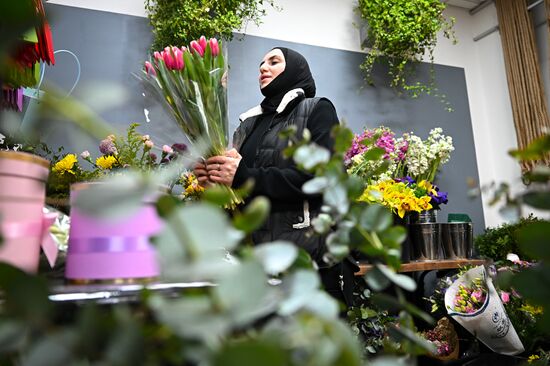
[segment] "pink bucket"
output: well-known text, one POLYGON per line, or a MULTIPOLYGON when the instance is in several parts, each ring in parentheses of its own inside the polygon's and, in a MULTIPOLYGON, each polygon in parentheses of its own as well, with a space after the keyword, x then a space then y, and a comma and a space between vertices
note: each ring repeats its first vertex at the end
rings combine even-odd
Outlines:
POLYGON ((45 199, 45 185, 49 172, 49 161, 40 157, 28 153, 12 151, 0 151, 0 230, 4 238, 4 242, 0 249, 0 261, 4 261, 29 272, 36 272, 38 268, 40 247, 44 234, 49 235, 43 219, 43 210, 45 199))
POLYGON ((162 221, 157 215, 155 207, 151 204, 144 203, 142 207, 128 216, 114 220, 108 220, 90 216, 82 212, 73 205, 75 199, 80 191, 98 183, 78 183, 71 186, 71 223, 65 275, 67 279, 80 282, 101 281, 124 282, 137 279, 148 280, 159 276, 159 269, 155 249, 150 242, 150 237, 160 231, 162 227, 162 221))

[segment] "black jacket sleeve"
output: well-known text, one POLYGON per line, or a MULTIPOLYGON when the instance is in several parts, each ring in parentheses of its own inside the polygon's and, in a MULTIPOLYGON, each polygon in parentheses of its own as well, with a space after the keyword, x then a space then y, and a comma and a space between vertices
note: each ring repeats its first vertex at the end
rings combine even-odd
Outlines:
MULTIPOLYGON (((252 178, 255 183, 251 196, 264 195, 274 201, 279 200, 290 202, 307 197, 301 190, 303 184, 312 178, 311 174, 302 171, 295 167, 283 168, 272 167, 264 168, 257 168, 247 167, 241 159, 233 181, 233 187, 238 187, 243 184, 246 180, 252 178)), ((331 136, 331 130, 333 126, 339 123, 335 108, 331 102, 326 99, 321 99, 316 105, 311 113, 306 125, 311 133, 312 141, 319 145, 332 150, 334 142, 331 136)))

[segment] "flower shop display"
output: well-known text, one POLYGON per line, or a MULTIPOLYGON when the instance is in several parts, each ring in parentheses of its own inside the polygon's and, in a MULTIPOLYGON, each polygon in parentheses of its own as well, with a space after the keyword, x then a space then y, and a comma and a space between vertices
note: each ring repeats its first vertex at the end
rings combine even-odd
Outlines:
MULTIPOLYGON (((180 154, 187 150, 186 144, 176 143, 171 146, 165 145, 158 148, 148 134, 143 135, 137 132, 138 123, 131 123, 127 129, 125 135, 119 135, 111 134, 99 142, 98 149, 100 155, 94 158, 94 154, 86 150, 79 154, 69 153, 63 155, 55 154, 51 157, 52 166, 48 183, 48 197, 59 197, 64 198, 68 197, 71 185, 75 183, 94 181, 111 174, 122 173, 128 169, 146 172, 159 169, 168 164, 180 154), (156 150, 160 150, 157 155, 156 150)), ((46 147, 48 157, 53 154, 46 147)))
MULTIPOLYGON (((151 280, 157 277, 160 272, 155 247, 150 243, 150 238, 162 229, 162 222, 157 213, 151 197, 151 202, 145 202, 136 212, 132 212, 117 219, 108 219, 92 216, 73 206, 71 210, 71 222, 65 272, 65 277, 73 282, 82 283, 98 281, 111 281, 119 283, 123 281, 131 281, 136 279, 151 280)), ((108 185, 103 186, 101 182, 94 183, 81 183, 73 184, 71 188, 71 201, 73 205, 81 191, 97 185, 102 189, 109 189, 108 185)))
POLYGON ((447 311, 450 316, 493 351, 504 355, 515 355, 524 351, 524 347, 515 329, 508 316, 505 308, 490 278, 487 274, 484 266, 477 266, 467 271, 457 278, 446 291, 444 299, 447 311))
POLYGON ((38 268, 40 248, 44 250, 51 266, 53 266, 57 253, 57 248, 50 235, 48 230, 55 219, 55 215, 42 213, 45 200, 45 185, 49 170, 49 162, 41 157, 23 152, 9 151, 0 151, 0 234, 4 240, 0 250, 0 261, 5 261, 29 272, 36 272, 38 268))

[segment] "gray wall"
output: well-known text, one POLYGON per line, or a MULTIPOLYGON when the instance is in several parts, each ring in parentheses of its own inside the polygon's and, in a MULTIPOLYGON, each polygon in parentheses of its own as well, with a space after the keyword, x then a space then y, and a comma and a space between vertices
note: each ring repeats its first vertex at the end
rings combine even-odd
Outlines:
MULTIPOLYGON (((448 212, 467 213, 473 218, 476 234, 484 229, 483 213, 480 199, 467 198, 467 178, 478 180, 476 160, 464 72, 461 68, 435 65, 436 78, 441 93, 446 94, 454 109, 452 113, 447 112, 439 99, 428 96, 412 99, 404 95, 398 95, 387 87, 384 67, 377 68, 375 77, 376 87, 365 85, 358 66, 364 57, 361 53, 297 44, 252 36, 237 35, 228 45, 229 65, 229 111, 231 132, 237 126, 239 114, 260 102, 262 98, 258 88, 258 65, 265 52, 276 46, 284 46, 292 48, 303 54, 308 60, 317 84, 317 95, 329 97, 335 105, 340 118, 358 133, 365 127, 388 126, 398 133, 411 131, 424 138, 432 127, 443 127, 444 133, 453 137, 455 148, 450 162, 443 167, 437 182, 442 189, 449 191, 450 203, 440 211, 440 220, 446 220, 448 212)), ((82 65, 81 79, 75 91, 76 96, 83 95, 88 82, 116 81, 127 89, 130 99, 121 106, 100 112, 101 116, 122 130, 131 122, 141 122, 140 132, 150 134, 158 145, 182 141, 184 137, 159 107, 149 102, 141 95, 142 89, 131 73, 139 72, 147 56, 151 38, 148 20, 143 18, 58 5, 46 4, 46 13, 50 16, 55 49, 67 49, 77 54, 82 65), (143 108, 149 108, 151 122, 146 123, 143 108)), ((74 61, 69 57, 59 55, 56 66, 47 68, 46 79, 69 89, 75 78, 74 61)), ((90 139, 77 141, 66 127, 60 127, 54 131, 44 133, 45 140, 65 145, 68 151, 86 148, 93 153, 97 151, 96 142, 90 139)), ((429 70, 428 65, 422 64, 418 71, 419 78, 426 80, 429 70)))

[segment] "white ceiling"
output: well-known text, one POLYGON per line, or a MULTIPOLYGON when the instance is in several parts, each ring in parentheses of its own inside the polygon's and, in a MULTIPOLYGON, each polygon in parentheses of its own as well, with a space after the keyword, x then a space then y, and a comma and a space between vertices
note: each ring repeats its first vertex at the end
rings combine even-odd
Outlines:
POLYGON ((485 0, 446 0, 448 1, 442 0, 450 5, 471 9, 483 2, 485 0))

